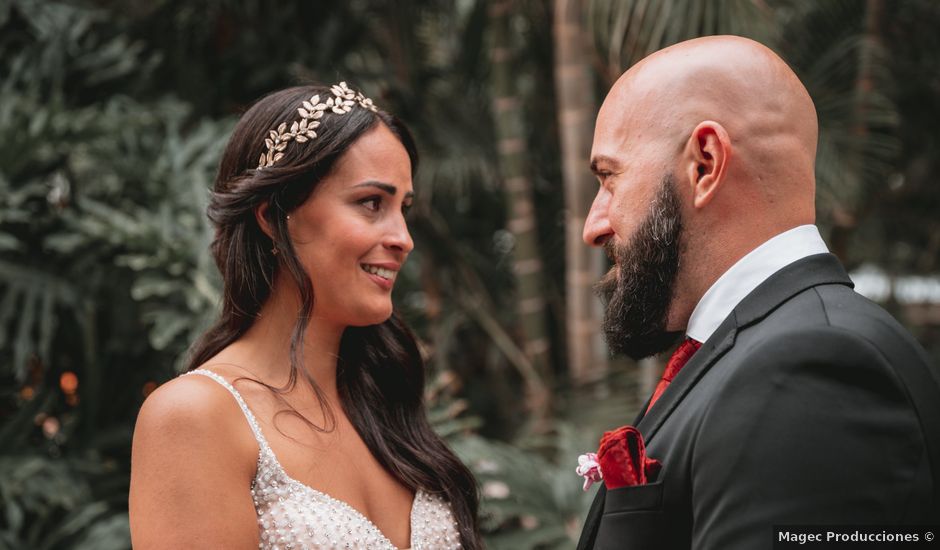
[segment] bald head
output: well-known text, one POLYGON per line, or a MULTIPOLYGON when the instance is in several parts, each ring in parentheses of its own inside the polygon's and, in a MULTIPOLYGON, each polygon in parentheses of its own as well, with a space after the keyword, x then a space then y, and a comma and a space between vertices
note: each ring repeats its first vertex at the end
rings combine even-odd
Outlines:
POLYGON ((798 199, 805 205, 814 201, 814 164, 817 139, 817 123, 814 105, 805 88, 787 64, 768 48, 752 40, 731 36, 714 36, 685 41, 650 55, 628 70, 614 85, 604 103, 597 121, 620 129, 622 140, 637 138, 656 142, 666 156, 679 154, 694 128, 703 121, 714 121, 722 126, 730 138, 733 150, 728 176, 750 180, 753 185, 752 191, 767 194, 771 200, 798 199))

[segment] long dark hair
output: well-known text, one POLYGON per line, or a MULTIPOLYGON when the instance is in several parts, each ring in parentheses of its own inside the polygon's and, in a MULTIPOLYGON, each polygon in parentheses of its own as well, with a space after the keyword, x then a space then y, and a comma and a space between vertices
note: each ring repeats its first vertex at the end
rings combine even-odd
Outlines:
MULTIPOLYGON (((270 130, 298 119, 297 109, 312 96, 333 97, 328 86, 301 86, 275 92, 257 101, 240 119, 223 154, 207 213, 217 232, 210 248, 224 282, 222 310, 219 320, 196 341, 190 352, 189 371, 203 364, 246 332, 269 297, 277 269, 285 270, 299 289, 301 307, 291 336, 290 377, 286 388, 267 387, 279 394, 293 387, 299 378, 308 381, 329 419, 333 418, 320 389, 301 363, 304 333, 314 306, 314 289, 294 251, 287 229, 286 215, 303 204, 340 157, 362 134, 382 123, 401 141, 409 156, 413 174, 419 161, 415 144, 407 128, 393 115, 356 106, 342 116, 327 110, 316 129, 317 137, 303 144, 291 142, 275 165, 256 170, 270 130), (254 212, 263 205, 272 236, 262 231, 254 212)), ((478 499, 476 483, 471 473, 429 426, 424 403, 425 367, 414 336, 396 313, 379 325, 346 328, 340 343, 337 380, 342 407, 374 456, 389 472, 410 489, 440 494, 451 503, 464 549, 482 548, 477 519, 478 499)))

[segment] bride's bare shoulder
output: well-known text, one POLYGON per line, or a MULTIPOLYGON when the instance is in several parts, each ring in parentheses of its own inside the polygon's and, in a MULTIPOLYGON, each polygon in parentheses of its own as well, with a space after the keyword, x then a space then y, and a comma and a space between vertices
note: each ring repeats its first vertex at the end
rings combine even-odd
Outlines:
POLYGON ((257 447, 244 416, 232 394, 216 381, 201 375, 179 376, 163 384, 147 397, 139 413, 135 429, 135 443, 144 443, 158 439, 159 445, 168 451, 186 449, 191 453, 196 449, 247 452, 257 453, 257 447))
POLYGON ((237 409, 237 404, 231 394, 217 382, 204 376, 195 375, 177 377, 163 384, 148 396, 141 409, 138 418, 138 428, 152 424, 162 428, 189 428, 198 429, 203 426, 218 426, 218 422, 228 419, 233 409, 237 409))
POLYGON ((132 537, 135 548, 215 547, 224 548, 257 547, 257 530, 254 507, 248 489, 254 474, 259 450, 244 416, 232 394, 216 381, 200 375, 181 376, 164 384, 147 397, 140 411, 134 433, 129 503, 132 537))

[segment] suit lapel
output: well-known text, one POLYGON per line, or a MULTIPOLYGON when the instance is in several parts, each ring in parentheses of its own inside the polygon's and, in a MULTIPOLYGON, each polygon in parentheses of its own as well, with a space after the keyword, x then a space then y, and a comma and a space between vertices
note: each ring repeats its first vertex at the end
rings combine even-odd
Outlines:
MULTIPOLYGON (((640 411, 634 424, 641 433, 647 444, 674 408, 695 383, 733 344, 736 330, 732 314, 714 335, 725 334, 720 338, 713 337, 700 348, 657 402, 656 406, 646 414, 649 403, 649 399, 640 411)), ((587 550, 593 548, 603 511, 606 494, 606 486, 600 485, 584 523, 584 527, 576 550, 587 550)))
MULTIPOLYGON (((761 320, 787 300, 806 289, 823 284, 841 284, 853 286, 852 282, 836 257, 829 253, 810 256, 784 267, 761 284, 738 304, 732 312, 679 373, 648 414, 643 413, 648 406, 648 400, 634 423, 648 444, 668 417, 704 374, 713 366, 734 346, 737 333, 742 329, 761 320)), ((584 524, 577 550, 587 550, 593 548, 604 506, 606 490, 602 484, 596 495, 584 524)))
POLYGON ((759 321, 793 296, 811 287, 826 284, 844 284, 852 287, 852 282, 842 266, 833 255, 828 253, 810 256, 793 263, 776 272, 742 300, 675 378, 653 408, 636 425, 647 445, 672 412, 707 371, 726 353, 734 346, 736 335, 738 331, 759 321))
POLYGON ((693 388, 697 381, 734 345, 737 328, 734 312, 732 313, 692 357, 670 384, 665 392, 661 396, 653 408, 646 413, 637 424, 637 428, 643 436, 645 442, 647 446, 664 422, 689 391, 693 388))
POLYGON ((837 258, 833 254, 825 253, 810 256, 784 267, 761 284, 738 305, 734 311, 737 317, 739 327, 743 328, 759 321, 793 296, 811 287, 829 284, 838 284, 854 287, 854 284, 837 258))
POLYGON ((602 515, 606 496, 606 488, 602 482, 595 496, 588 514, 585 519, 577 547, 577 550, 589 550, 594 548, 594 543, 600 523, 600 516, 602 515))
MULTIPOLYGON (((600 522, 600 517, 603 512, 606 495, 606 488, 602 481, 598 488, 588 513, 583 524, 582 532, 577 546, 577 550, 588 550, 593 548, 600 522)), ((642 407, 632 425, 638 427, 649 405, 651 396, 642 407)))

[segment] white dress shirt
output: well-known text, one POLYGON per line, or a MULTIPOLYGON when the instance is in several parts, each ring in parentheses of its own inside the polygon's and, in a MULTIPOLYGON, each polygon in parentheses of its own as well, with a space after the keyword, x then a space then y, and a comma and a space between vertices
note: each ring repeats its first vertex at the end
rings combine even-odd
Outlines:
POLYGON ((772 275, 782 268, 805 257, 829 251, 815 225, 803 225, 784 232, 768 240, 737 261, 733 266, 720 276, 699 301, 692 313, 687 328, 687 336, 704 343, 739 303, 758 286, 772 275))

